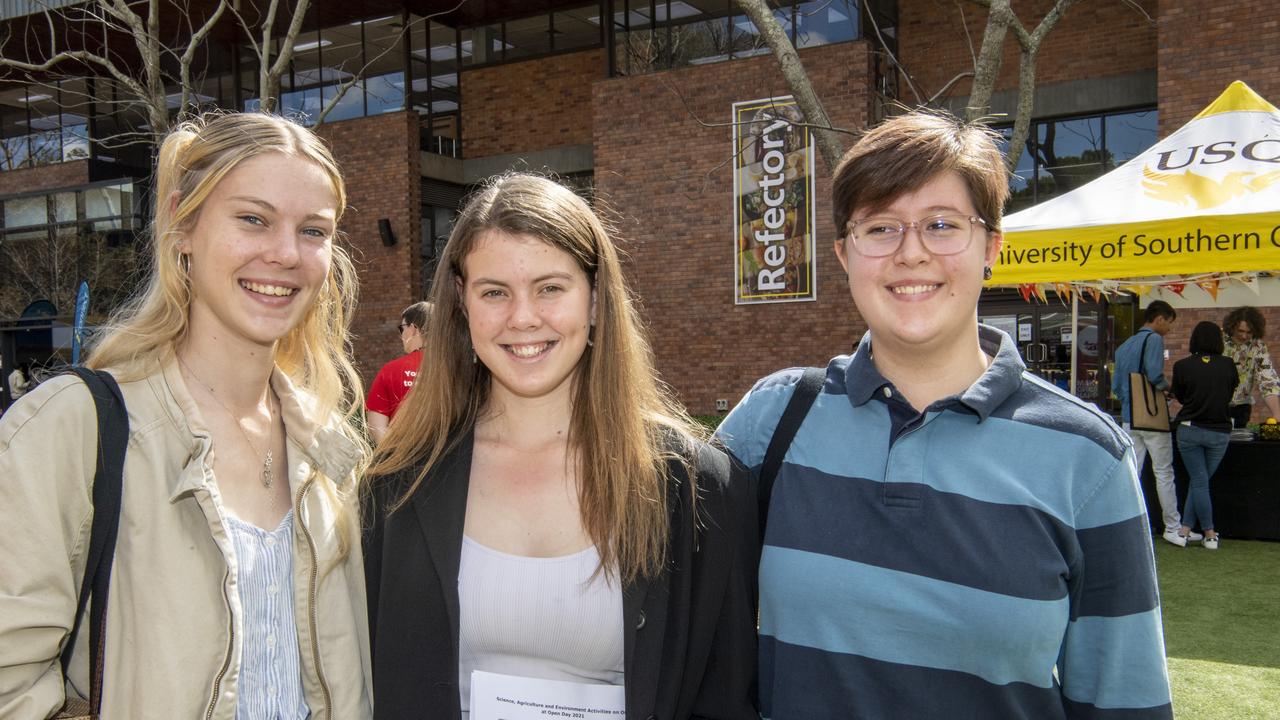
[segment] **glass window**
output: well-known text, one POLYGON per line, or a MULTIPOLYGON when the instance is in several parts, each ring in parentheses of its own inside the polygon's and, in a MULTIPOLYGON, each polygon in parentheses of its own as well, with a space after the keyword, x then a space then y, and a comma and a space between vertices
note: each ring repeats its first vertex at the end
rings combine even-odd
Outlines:
POLYGON ((48 224, 47 196, 42 195, 17 198, 12 198, 4 201, 4 225, 6 229, 48 224))
POLYGON ((1118 166, 1139 155, 1154 145, 1158 139, 1157 130, 1157 111, 1149 110, 1107 116, 1105 120, 1106 142, 1112 166, 1118 166))
POLYGON ((123 186, 105 186, 85 190, 85 216, 89 219, 119 216, 125 212, 125 202, 129 199, 123 186))
POLYGON ((505 35, 503 39, 506 44, 505 60, 512 60, 517 58, 547 54, 551 49, 550 15, 539 15, 532 17, 505 21, 505 35))
MULTIPOLYGON (((1010 180, 1011 198, 1005 212, 1013 212, 1077 188, 1146 151, 1157 141, 1157 112, 1153 110, 1140 110, 1087 117, 1033 122, 1026 144, 1026 150, 1020 157, 1015 171, 1010 180)), ((1006 142, 1012 131, 1010 125, 999 129, 1006 142)))
POLYGON ((54 218, 56 222, 73 222, 77 219, 76 196, 75 192, 61 192, 53 195, 55 211, 55 216, 54 218))
POLYGON ((553 50, 560 51, 594 46, 600 44, 600 29, 597 6, 591 5, 584 7, 552 14, 552 36, 553 50))
POLYGON ((798 4, 795 15, 796 22, 795 47, 802 48, 841 42, 855 39, 858 35, 857 29, 858 11, 857 3, 850 0, 818 0, 798 4))

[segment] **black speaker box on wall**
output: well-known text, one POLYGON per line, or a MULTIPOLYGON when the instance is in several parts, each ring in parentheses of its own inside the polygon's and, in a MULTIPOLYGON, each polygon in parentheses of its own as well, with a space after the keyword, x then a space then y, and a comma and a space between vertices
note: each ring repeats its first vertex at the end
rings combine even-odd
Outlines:
POLYGON ((380 218, 378 221, 379 232, 383 245, 389 247, 393 246, 398 242, 392 230, 389 218, 380 218))

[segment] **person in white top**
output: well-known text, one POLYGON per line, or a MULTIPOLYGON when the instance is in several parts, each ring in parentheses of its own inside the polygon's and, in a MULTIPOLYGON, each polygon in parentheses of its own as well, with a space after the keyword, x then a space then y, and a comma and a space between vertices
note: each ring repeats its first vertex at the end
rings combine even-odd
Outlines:
POLYGON ((377 718, 460 718, 477 702, 531 701, 566 688, 614 686, 606 707, 635 718, 758 718, 754 700, 755 570, 759 555, 755 497, 743 469, 701 440, 705 436, 657 382, 645 336, 624 283, 616 249, 599 219, 583 199, 550 179, 511 173, 477 192, 457 220, 434 281, 434 312, 420 375, 375 456, 366 551, 377 718))

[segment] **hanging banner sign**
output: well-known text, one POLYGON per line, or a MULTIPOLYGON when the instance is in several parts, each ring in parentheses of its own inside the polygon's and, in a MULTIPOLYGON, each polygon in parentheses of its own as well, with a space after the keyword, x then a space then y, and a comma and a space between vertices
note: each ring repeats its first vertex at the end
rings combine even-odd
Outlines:
POLYGON ((733 103, 732 108, 734 128, 734 212, 735 304, 775 302, 809 301, 816 300, 814 145, 792 96, 733 103))
POLYGON ((1023 284, 1278 269, 1280 261, 1280 111, 1238 81, 1194 119, 1128 163, 1071 192, 1004 218, 1004 242, 991 284, 1023 284))

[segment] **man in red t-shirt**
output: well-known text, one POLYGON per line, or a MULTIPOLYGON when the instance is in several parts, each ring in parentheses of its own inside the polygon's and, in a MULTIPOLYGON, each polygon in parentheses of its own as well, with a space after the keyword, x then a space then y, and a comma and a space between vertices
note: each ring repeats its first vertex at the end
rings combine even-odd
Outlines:
POLYGON ((382 439, 399 405, 414 384, 421 361, 423 344, 433 305, 427 302, 418 302, 404 309, 399 327, 400 337, 406 355, 388 362, 378 373, 370 388, 366 404, 368 423, 371 436, 375 444, 382 439))

